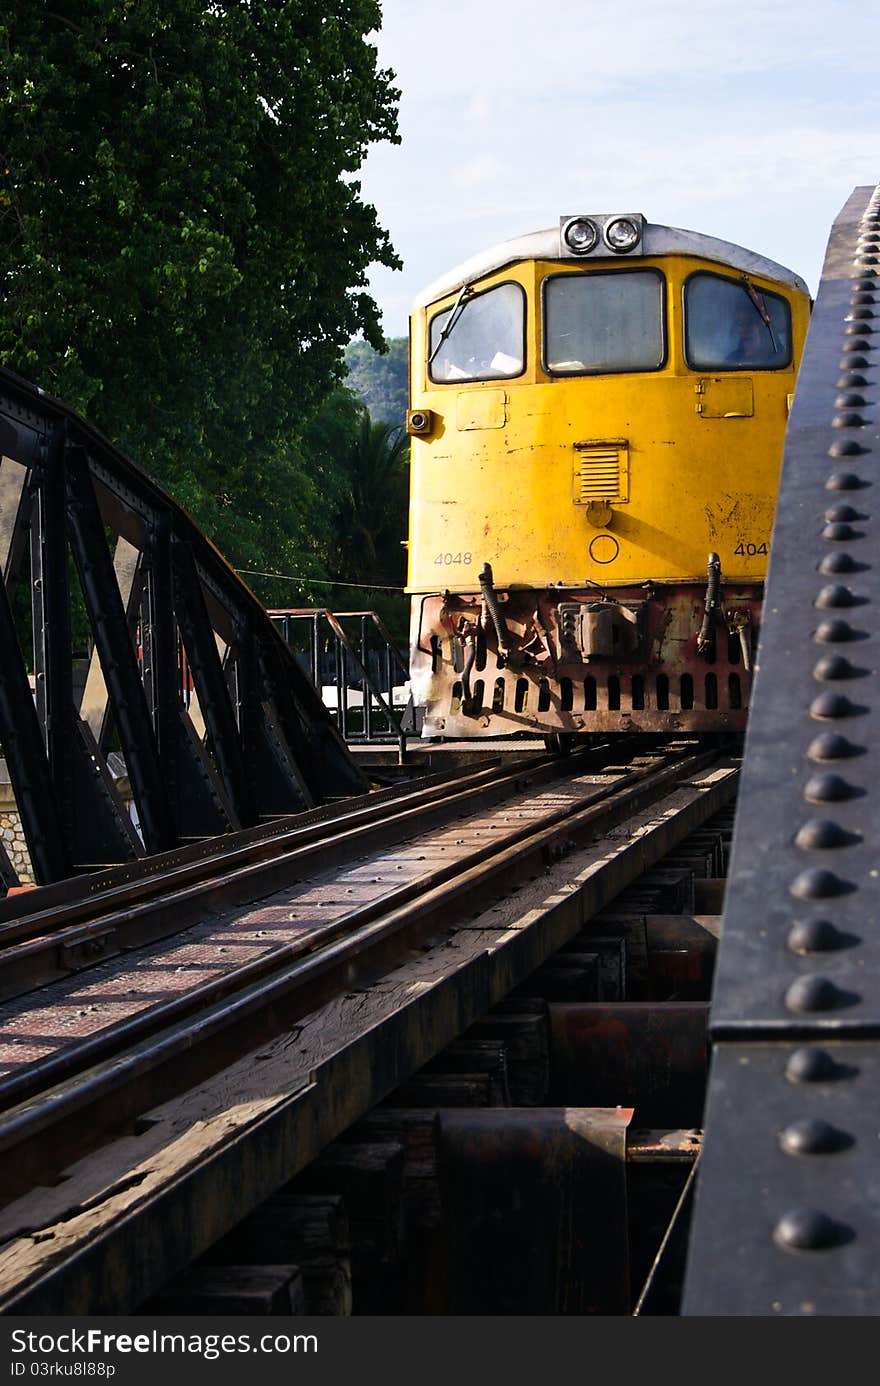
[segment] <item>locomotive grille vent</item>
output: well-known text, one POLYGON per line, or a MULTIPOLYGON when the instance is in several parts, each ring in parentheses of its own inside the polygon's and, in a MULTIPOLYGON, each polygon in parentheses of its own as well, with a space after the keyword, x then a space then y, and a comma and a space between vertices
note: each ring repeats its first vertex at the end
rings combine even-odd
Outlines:
POLYGON ((576 504, 588 505, 597 501, 624 501, 628 499, 628 447, 625 440, 579 442, 574 444, 573 499, 576 504))

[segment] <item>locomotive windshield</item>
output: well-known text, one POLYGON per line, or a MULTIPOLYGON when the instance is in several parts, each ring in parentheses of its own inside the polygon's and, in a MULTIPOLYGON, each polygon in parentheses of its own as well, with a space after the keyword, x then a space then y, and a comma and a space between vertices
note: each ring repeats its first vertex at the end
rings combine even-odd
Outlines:
POLYGON ((707 272, 697 272, 688 279, 685 286, 685 351, 688 364, 696 369, 773 369, 787 366, 791 360, 791 314, 787 302, 776 294, 758 290, 746 281, 736 281, 707 272))
POLYGON ((430 379, 437 382, 508 378, 522 374, 525 362, 525 297, 523 289, 515 283, 506 283, 479 294, 462 293, 453 307, 438 314, 431 320, 428 358, 430 379))
POLYGON ((562 374, 601 373, 654 370, 662 365, 665 357, 663 300, 665 280, 656 270, 555 275, 544 281, 544 349, 546 370, 562 374))

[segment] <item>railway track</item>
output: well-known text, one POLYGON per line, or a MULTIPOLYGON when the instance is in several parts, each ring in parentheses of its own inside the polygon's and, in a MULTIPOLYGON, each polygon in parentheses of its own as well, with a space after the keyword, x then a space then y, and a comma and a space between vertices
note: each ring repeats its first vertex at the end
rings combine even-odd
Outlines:
POLYGON ((708 1000, 720 923, 720 904, 734 816, 730 804, 591 919, 585 928, 481 1019, 322 1151, 314 1162, 137 1311, 148 1314, 229 1313, 382 1314, 676 1314, 691 1196, 701 1146, 708 1000))
POLYGON ((219 855, 202 845, 178 849, 140 869, 120 866, 75 887, 64 883, 7 902, 0 934, 0 1186, 0 1311, 5 1312, 127 1312, 141 1304, 313 1160, 325 1146, 512 991, 630 883, 733 797, 737 763, 693 741, 677 740, 645 750, 634 741, 557 760, 541 757, 379 794, 236 835, 219 855))

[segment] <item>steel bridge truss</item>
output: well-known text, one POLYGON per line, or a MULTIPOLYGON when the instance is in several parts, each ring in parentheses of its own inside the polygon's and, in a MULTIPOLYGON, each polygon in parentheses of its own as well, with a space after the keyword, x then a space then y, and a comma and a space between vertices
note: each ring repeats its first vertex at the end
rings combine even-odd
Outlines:
MULTIPOLYGON (((76 413, 10 372, 0 370, 0 741, 37 883, 45 884, 106 864, 134 859, 363 791, 367 787, 321 700, 257 600, 180 506, 76 413), (90 653, 81 692, 75 679, 74 628, 88 619, 90 653), (131 813, 118 787, 123 775, 130 786, 131 813)), ((0 894, 18 878, 0 846, 0 894)))
POLYGON ((876 1135, 880 1084, 880 855, 878 851, 880 747, 880 557, 878 368, 880 364, 880 189, 857 188, 833 225, 787 432, 764 610, 710 1019, 712 1062, 682 1311, 683 1315, 876 1315, 880 1306, 880 1165, 876 1135))

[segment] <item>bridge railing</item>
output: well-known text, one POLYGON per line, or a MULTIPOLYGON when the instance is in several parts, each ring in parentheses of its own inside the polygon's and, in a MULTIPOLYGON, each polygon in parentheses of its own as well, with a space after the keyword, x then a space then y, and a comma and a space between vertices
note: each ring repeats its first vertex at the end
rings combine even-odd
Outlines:
POLYGON ((409 700, 409 664, 379 615, 373 611, 334 612, 326 608, 287 608, 270 610, 269 615, 298 660, 303 664, 326 706, 330 708, 340 732, 347 743, 397 742, 401 764, 405 761, 407 733, 403 727, 409 700))

